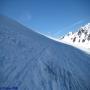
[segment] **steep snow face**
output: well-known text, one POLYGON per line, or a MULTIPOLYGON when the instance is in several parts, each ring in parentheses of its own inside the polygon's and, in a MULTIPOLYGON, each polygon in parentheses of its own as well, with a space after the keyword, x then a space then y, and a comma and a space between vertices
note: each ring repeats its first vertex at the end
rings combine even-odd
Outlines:
POLYGON ((71 46, 55 41, 52 40, 31 30, 12 20, 1 16, 0 19, 0 88, 5 87, 3 88, 8 87, 8 88, 17 87, 18 89, 19 90, 90 90, 90 56, 83 52, 71 46))
POLYGON ((87 24, 79 29, 78 31, 73 33, 69 33, 69 34, 64 36, 61 40, 65 42, 67 42, 74 45, 85 48, 90 49, 90 23, 87 24))

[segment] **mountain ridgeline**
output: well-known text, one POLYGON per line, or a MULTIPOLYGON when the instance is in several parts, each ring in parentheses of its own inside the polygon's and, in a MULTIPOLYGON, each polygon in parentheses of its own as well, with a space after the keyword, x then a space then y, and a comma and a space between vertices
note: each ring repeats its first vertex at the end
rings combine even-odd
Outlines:
POLYGON ((79 29, 77 32, 70 32, 60 39, 61 40, 69 43, 72 44, 84 47, 85 48, 90 48, 90 23, 86 24, 85 26, 83 26, 80 28, 79 29))

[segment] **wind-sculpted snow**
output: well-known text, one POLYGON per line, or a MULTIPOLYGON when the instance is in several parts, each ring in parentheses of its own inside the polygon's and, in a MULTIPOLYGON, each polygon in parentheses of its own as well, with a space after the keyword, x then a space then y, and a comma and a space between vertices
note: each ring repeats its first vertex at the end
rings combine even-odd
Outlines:
MULTIPOLYGON (((8 18, 4 17, 1 16, 0 19, 0 88, 2 88, 9 87, 7 88, 17 87, 17 90, 90 90, 90 55, 87 54, 81 51, 80 50, 68 45, 55 41, 52 40, 31 30, 27 28, 26 28, 15 21, 12 20, 8 18)), ((16 90, 15 88, 12 90, 16 90)))

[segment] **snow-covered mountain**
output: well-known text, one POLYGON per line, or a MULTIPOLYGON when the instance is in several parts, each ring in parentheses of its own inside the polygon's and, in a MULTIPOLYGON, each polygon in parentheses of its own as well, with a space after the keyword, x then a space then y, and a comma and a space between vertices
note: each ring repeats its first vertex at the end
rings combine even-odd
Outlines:
POLYGON ((62 41, 72 44, 78 46, 86 48, 89 48, 90 50, 90 23, 87 24, 79 29, 77 32, 69 32, 68 34, 61 38, 62 41))
POLYGON ((7 90, 4 88, 10 88, 10 90, 90 90, 90 55, 89 55, 78 49, 74 47, 55 41, 46 37, 27 28, 15 21, 8 18, 4 16, 0 16, 0 89, 3 90, 1 89, 7 90))

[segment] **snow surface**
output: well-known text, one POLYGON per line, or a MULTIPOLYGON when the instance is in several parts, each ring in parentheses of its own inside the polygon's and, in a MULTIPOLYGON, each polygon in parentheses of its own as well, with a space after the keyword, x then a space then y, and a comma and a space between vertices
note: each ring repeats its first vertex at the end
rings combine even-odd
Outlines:
POLYGON ((61 43, 48 38, 25 27, 17 22, 8 18, 4 16, 0 16, 0 87, 18 87, 18 90, 90 90, 90 55, 85 53, 78 49, 72 46, 61 43))

